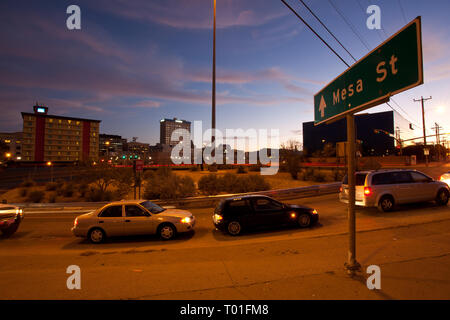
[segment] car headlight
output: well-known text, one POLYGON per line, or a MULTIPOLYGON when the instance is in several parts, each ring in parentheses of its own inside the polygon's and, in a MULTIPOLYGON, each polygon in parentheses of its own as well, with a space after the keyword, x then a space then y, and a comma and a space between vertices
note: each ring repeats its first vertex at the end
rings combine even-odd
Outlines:
POLYGON ((186 218, 182 218, 181 221, 183 223, 189 223, 193 220, 189 217, 184 217, 186 218))
POLYGON ((312 214, 317 215, 318 213, 316 209, 315 208, 312 212, 312 214))
POLYGON ((221 221, 222 219, 223 221, 223 217, 222 216, 218 214, 214 214, 213 219, 215 223, 217 223, 221 221))

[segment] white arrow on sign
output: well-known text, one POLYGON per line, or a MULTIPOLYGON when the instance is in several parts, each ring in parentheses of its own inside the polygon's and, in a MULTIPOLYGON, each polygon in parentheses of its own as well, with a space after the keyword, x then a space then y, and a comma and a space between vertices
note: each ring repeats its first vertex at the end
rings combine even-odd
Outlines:
POLYGON ((321 115, 322 119, 324 117, 324 113, 326 106, 326 104, 323 96, 322 94, 320 103, 319 108, 320 113, 321 111, 321 115))

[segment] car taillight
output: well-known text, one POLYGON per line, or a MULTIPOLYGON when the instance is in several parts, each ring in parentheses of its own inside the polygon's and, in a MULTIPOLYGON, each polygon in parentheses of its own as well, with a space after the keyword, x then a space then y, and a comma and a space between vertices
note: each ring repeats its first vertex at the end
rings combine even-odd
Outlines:
POLYGON ((78 224, 78 218, 76 218, 74 222, 74 226, 77 226, 78 224))
POLYGON ((372 189, 369 187, 364 187, 364 195, 366 196, 370 196, 372 193, 372 189))
POLYGON ((339 192, 342 192, 343 191, 343 187, 342 186, 339 188, 339 192))

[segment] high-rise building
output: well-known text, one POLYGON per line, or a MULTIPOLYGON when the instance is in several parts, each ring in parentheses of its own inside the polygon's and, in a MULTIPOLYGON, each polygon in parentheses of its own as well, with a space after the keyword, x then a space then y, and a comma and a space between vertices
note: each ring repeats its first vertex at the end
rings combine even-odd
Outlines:
POLYGON ((185 129, 189 131, 190 133, 191 129, 191 122, 175 118, 173 119, 162 119, 160 122, 160 143, 164 145, 168 145, 172 146, 176 145, 180 142, 171 140, 171 136, 174 130, 179 129, 185 129))
POLYGON ((23 124, 22 153, 22 161, 32 161, 36 162, 51 161, 68 161, 72 162, 79 161, 98 161, 99 155, 99 130, 100 120, 87 119, 49 115, 47 107, 37 105, 33 107, 35 113, 22 112, 23 124))

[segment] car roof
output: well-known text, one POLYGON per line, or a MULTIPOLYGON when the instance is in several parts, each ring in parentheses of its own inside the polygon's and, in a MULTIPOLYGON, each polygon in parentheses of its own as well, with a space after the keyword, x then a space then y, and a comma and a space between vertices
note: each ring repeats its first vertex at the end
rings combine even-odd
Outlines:
POLYGON ((13 207, 14 208, 18 208, 17 206, 10 204, 0 204, 0 209, 5 208, 9 208, 13 207))
POLYGON ((106 204, 107 205, 115 205, 132 204, 140 203, 148 200, 143 199, 140 199, 138 200, 127 200, 113 201, 106 204))
POLYGON ((237 196, 224 199, 224 201, 235 201, 247 199, 258 198, 264 198, 273 199, 268 196, 264 195, 256 195, 255 194, 251 195, 237 196))
POLYGON ((359 171, 355 173, 359 174, 357 173, 361 174, 378 173, 382 173, 397 172, 401 171, 404 172, 415 171, 420 172, 420 171, 413 169, 377 169, 379 170, 375 170, 359 171))

